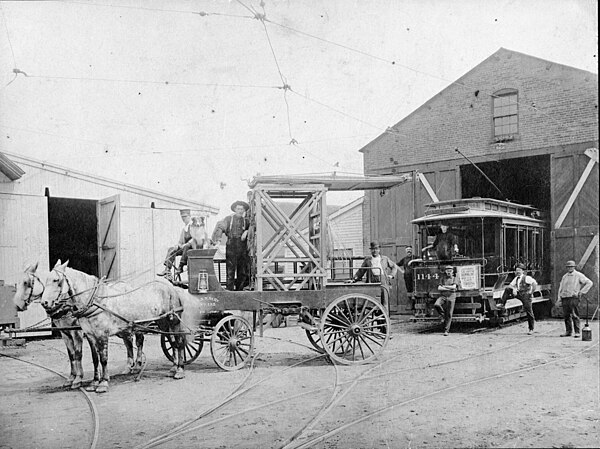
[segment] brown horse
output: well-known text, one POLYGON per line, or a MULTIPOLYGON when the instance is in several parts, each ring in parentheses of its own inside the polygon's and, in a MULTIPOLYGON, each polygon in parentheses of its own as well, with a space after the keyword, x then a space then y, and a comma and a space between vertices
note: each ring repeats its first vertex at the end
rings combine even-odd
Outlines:
POLYGON ((181 302, 173 286, 165 282, 155 281, 134 289, 122 283, 112 285, 102 281, 96 277, 67 267, 68 261, 62 265, 59 260, 47 277, 41 302, 44 307, 51 310, 70 310, 77 317, 84 332, 95 347, 100 359, 101 371, 100 383, 95 391, 99 393, 108 391, 108 340, 110 336, 140 328, 153 321, 157 324, 160 330, 175 335, 173 346, 177 349, 174 363, 176 366, 174 378, 179 379, 184 377, 183 365, 184 361, 183 353, 186 343, 186 336, 177 314, 182 311, 181 302))

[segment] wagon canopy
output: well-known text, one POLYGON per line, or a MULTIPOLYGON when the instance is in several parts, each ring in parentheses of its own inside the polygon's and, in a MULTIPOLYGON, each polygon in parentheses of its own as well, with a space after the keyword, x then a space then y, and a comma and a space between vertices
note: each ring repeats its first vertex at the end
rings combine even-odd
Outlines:
POLYGON ((309 184, 319 184, 324 186, 330 191, 374 190, 387 189, 408 182, 412 180, 412 174, 408 174, 396 176, 342 176, 334 174, 335 175, 303 175, 281 176, 255 176, 249 183, 249 187, 253 188, 260 184, 280 185, 289 187, 298 186, 309 184))

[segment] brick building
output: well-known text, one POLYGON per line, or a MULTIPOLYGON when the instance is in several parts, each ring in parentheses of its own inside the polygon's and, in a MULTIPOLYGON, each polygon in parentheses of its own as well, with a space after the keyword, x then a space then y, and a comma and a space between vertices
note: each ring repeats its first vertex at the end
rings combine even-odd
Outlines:
MULTIPOLYGON (((412 220, 423 215, 426 206, 436 195, 439 200, 480 196, 508 200, 535 206, 545 211, 551 226, 552 282, 558 286, 566 258, 576 259, 585 274, 596 283, 590 295, 590 315, 597 305, 598 265, 598 75, 502 48, 360 150, 364 155, 365 174, 373 175, 414 173, 414 182, 395 187, 382 196, 376 192, 367 192, 364 203, 364 217, 371 217, 363 225, 364 244, 374 238, 381 242, 384 253, 398 261, 403 256, 405 246, 414 244, 415 236, 412 220), (499 193, 456 148, 484 171, 499 188, 499 193)), ((403 286, 399 282, 395 308, 402 310, 403 286)))

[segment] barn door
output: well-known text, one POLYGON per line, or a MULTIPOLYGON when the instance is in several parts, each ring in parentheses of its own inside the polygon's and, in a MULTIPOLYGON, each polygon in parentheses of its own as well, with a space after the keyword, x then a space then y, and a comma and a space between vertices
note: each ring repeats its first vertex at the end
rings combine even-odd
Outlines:
MULTIPOLYGON (((575 261, 578 269, 594 282, 594 285, 586 296, 586 302, 580 302, 579 307, 580 316, 593 316, 598 306, 599 238, 598 184, 599 186, 598 151, 594 148, 590 148, 579 154, 558 155, 552 158, 552 193, 553 209, 552 223, 554 280, 553 285, 553 297, 557 299, 557 292, 560 281, 565 271, 565 262, 571 259, 575 261)), ((561 310, 554 309, 554 314, 560 314, 561 310)))
POLYGON ((98 232, 98 240, 99 278, 105 277, 108 279, 118 279, 120 276, 120 259, 119 255, 120 239, 120 199, 119 194, 111 197, 98 201, 97 206, 98 232))

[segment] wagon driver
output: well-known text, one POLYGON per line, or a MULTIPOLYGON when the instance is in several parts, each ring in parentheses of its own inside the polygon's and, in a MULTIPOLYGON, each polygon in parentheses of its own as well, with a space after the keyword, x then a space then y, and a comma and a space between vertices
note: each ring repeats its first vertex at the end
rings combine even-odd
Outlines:
POLYGON ((165 267, 163 271, 157 274, 160 276, 165 276, 169 274, 177 256, 181 256, 179 268, 176 268, 176 272, 180 274, 183 270, 183 268, 187 263, 187 251, 193 246, 192 237, 190 231, 190 227, 192 224, 191 209, 180 210, 180 215, 184 225, 181 231, 178 243, 174 246, 168 248, 164 263, 165 267))
POLYGON ((248 253, 247 240, 249 225, 249 221, 245 215, 249 208, 249 204, 243 201, 236 201, 231 206, 233 214, 218 222, 213 232, 212 239, 213 242, 218 242, 224 233, 227 237, 226 248, 226 288, 229 290, 241 290, 248 285, 249 258, 248 253))

